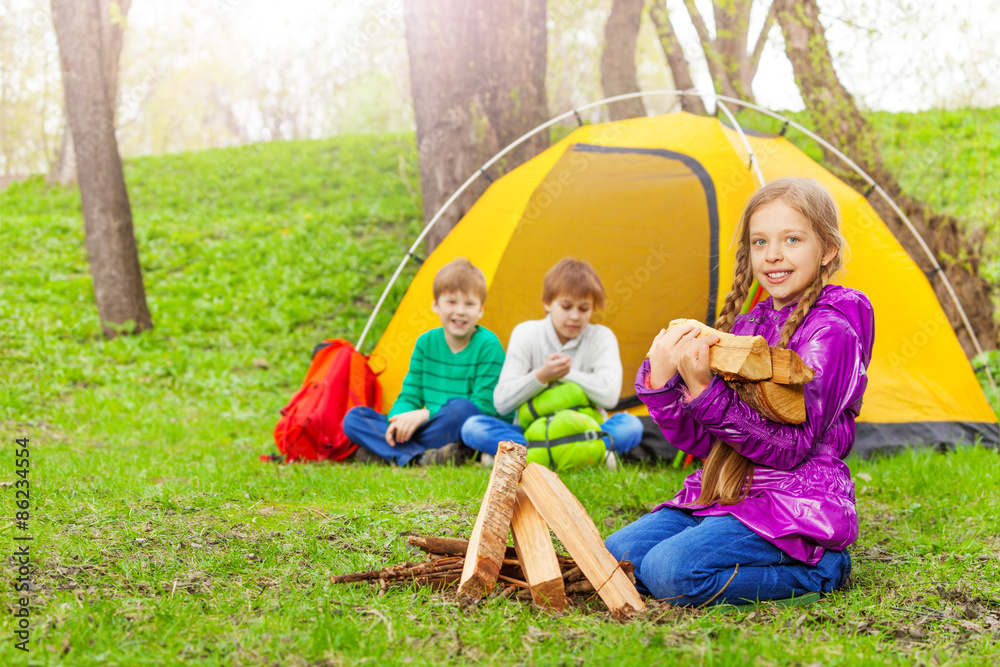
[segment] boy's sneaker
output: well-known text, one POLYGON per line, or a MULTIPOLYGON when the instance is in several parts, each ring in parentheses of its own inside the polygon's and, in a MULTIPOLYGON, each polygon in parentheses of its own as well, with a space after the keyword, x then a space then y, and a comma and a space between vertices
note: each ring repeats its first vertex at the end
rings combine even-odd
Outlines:
POLYGON ((487 467, 492 468, 494 463, 495 457, 494 455, 486 453, 482 453, 480 457, 480 465, 487 467))
POLYGON ((363 464, 388 464, 386 460, 362 446, 358 446, 353 455, 355 462, 363 464))
POLYGON ((428 450, 420 456, 417 464, 421 466, 436 465, 446 465, 451 464, 457 466, 461 465, 471 457, 472 451, 471 449, 458 442, 452 442, 442 447, 428 450))

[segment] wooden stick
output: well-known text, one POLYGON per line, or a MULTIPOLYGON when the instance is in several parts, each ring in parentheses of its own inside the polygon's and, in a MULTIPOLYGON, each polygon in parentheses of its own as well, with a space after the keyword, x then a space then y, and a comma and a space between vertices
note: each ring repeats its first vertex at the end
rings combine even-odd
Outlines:
MULTIPOLYGON (((581 579, 566 585, 566 594, 577 594, 594 592, 594 587, 588 579, 581 579)), ((624 560, 619 563, 620 570, 624 572, 632 584, 635 585, 634 564, 630 561, 624 560)))
MULTIPOLYGON (((438 537, 410 535, 407 543, 432 555, 453 556, 459 556, 464 557, 468 549, 469 541, 464 539, 451 537, 438 537)), ((507 546, 504 555, 505 560, 516 559, 516 552, 513 546, 507 546)))
POLYGON ((560 564, 560 567, 564 570, 571 569, 576 567, 576 563, 574 559, 562 555, 557 553, 557 558, 560 564))
POLYGON ((563 579, 547 525, 527 496, 523 488, 517 490, 515 506, 511 524, 515 547, 522 570, 531 589, 533 602, 538 607, 564 611, 568 603, 565 596, 563 579))
POLYGON ((451 556, 464 556, 468 548, 468 541, 456 538, 446 537, 439 537, 410 535, 407 540, 410 545, 415 546, 430 554, 435 554, 451 556))
MULTIPOLYGON (((352 583, 361 581, 374 580, 384 578, 388 572, 394 572, 392 568, 388 568, 383 570, 365 571, 340 575, 335 575, 331 577, 331 583, 352 583)), ((392 567, 394 568, 405 569, 414 567, 419 564, 411 563, 406 563, 392 567)))
MULTIPOLYGON (((566 585, 566 590, 567 594, 577 594, 593 592, 595 587, 586 579, 582 579, 566 585)), ((632 562, 626 560, 619 563, 620 568, 628 577, 633 584, 635 583, 634 570, 634 566, 632 562)))
POLYGON ((511 519, 513 513, 518 483, 525 465, 527 451, 525 446, 511 442, 500 442, 486 493, 470 538, 458 594, 468 599, 478 600, 491 591, 495 584, 505 554, 511 519))
POLYGON ((567 585, 566 588, 566 594, 569 595, 594 592, 594 587, 589 580, 583 579, 567 585))
MULTIPOLYGON (((447 556, 464 556, 468 549, 468 540, 450 537, 436 537, 409 535, 408 543, 428 553, 432 559, 447 556)), ((506 549, 503 564, 520 566, 514 546, 508 545, 506 549)), ((557 553, 556 557, 562 569, 575 567, 575 562, 572 558, 557 553)))
POLYGON ((464 558, 458 557, 422 563, 405 563, 374 571, 366 571, 341 575, 336 575, 330 578, 332 583, 349 583, 370 580, 388 580, 417 578, 423 576, 435 576, 446 573, 461 571, 464 564, 464 558))
POLYGON ((499 574, 497 579, 511 585, 513 585, 521 588, 530 589, 530 585, 525 581, 499 574))
POLYGON ((635 587, 621 569, 617 560, 608 552, 596 527, 586 511, 556 474, 533 462, 524 469, 521 480, 523 488, 534 506, 549 525, 594 587, 613 615, 619 618, 629 618, 646 607, 635 587))

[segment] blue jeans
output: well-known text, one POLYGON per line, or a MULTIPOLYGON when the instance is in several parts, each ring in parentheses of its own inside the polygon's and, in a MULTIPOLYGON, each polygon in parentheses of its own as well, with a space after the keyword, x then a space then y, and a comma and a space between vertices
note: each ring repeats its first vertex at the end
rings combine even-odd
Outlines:
POLYGON ((827 550, 816 567, 795 560, 753 532, 732 516, 700 517, 677 508, 664 508, 642 518, 612 534, 606 541, 607 548, 617 560, 627 559, 634 563, 638 591, 677 605, 702 605, 722 591, 711 603, 747 604, 763 600, 783 599, 815 592, 830 592, 845 584, 851 570, 851 562, 848 552, 827 550))
MULTIPOLYGON (((462 428, 462 441, 468 446, 478 451, 494 455, 497 451, 497 444, 501 441, 512 441, 523 445, 527 444, 522 428, 494 417, 483 415, 470 418, 462 428)), ((642 423, 636 416, 628 413, 619 413, 612 416, 602 424, 602 429, 612 436, 615 451, 621 453, 627 452, 638 444, 641 439, 643 430, 642 423)), ((610 450, 610 444, 605 437, 605 442, 610 450)))
POLYGON ((482 414, 479 408, 468 399, 455 398, 449 400, 433 417, 416 429, 409 441, 392 446, 387 443, 385 436, 389 423, 387 417, 368 407, 357 407, 349 411, 343 421, 343 431, 351 441, 367 449, 388 461, 403 466, 429 449, 439 448, 450 443, 459 441, 463 423, 471 417, 482 414))

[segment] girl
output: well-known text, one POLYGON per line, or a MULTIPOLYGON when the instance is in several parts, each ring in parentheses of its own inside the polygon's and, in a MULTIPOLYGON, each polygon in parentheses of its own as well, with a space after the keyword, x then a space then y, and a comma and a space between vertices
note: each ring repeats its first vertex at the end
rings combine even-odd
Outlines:
POLYGON ((799 425, 783 425, 763 418, 739 399, 736 392, 708 369, 709 346, 716 338, 695 339, 696 327, 659 332, 637 377, 636 391, 669 441, 686 452, 706 459, 704 467, 687 478, 681 492, 649 514, 611 535, 606 546, 616 558, 633 561, 639 590, 678 605, 739 604, 833 590, 844 585, 852 569, 847 548, 859 535, 853 487, 844 458, 851 451, 873 343, 873 313, 868 299, 859 291, 827 284, 842 264, 846 244, 840 233, 838 208, 830 195, 812 179, 791 178, 774 181, 754 194, 741 217, 734 282, 715 327, 739 335, 763 335, 771 345, 794 349, 817 374, 804 388, 807 420, 799 425), (747 314, 736 317, 755 277, 771 296, 747 314))

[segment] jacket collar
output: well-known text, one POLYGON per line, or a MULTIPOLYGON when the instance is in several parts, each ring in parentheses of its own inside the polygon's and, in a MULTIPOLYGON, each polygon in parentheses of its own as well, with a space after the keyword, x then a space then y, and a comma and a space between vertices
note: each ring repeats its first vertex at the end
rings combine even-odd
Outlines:
MULTIPOLYGON (((754 309, 750 311, 751 319, 754 323, 765 322, 769 323, 781 328, 799 304, 798 299, 788 304, 780 309, 775 309, 773 303, 773 297, 768 296, 768 298, 760 302, 754 309)), ((832 294, 837 288, 832 285, 826 285, 816 301, 815 305, 823 305, 832 299, 832 294)))

